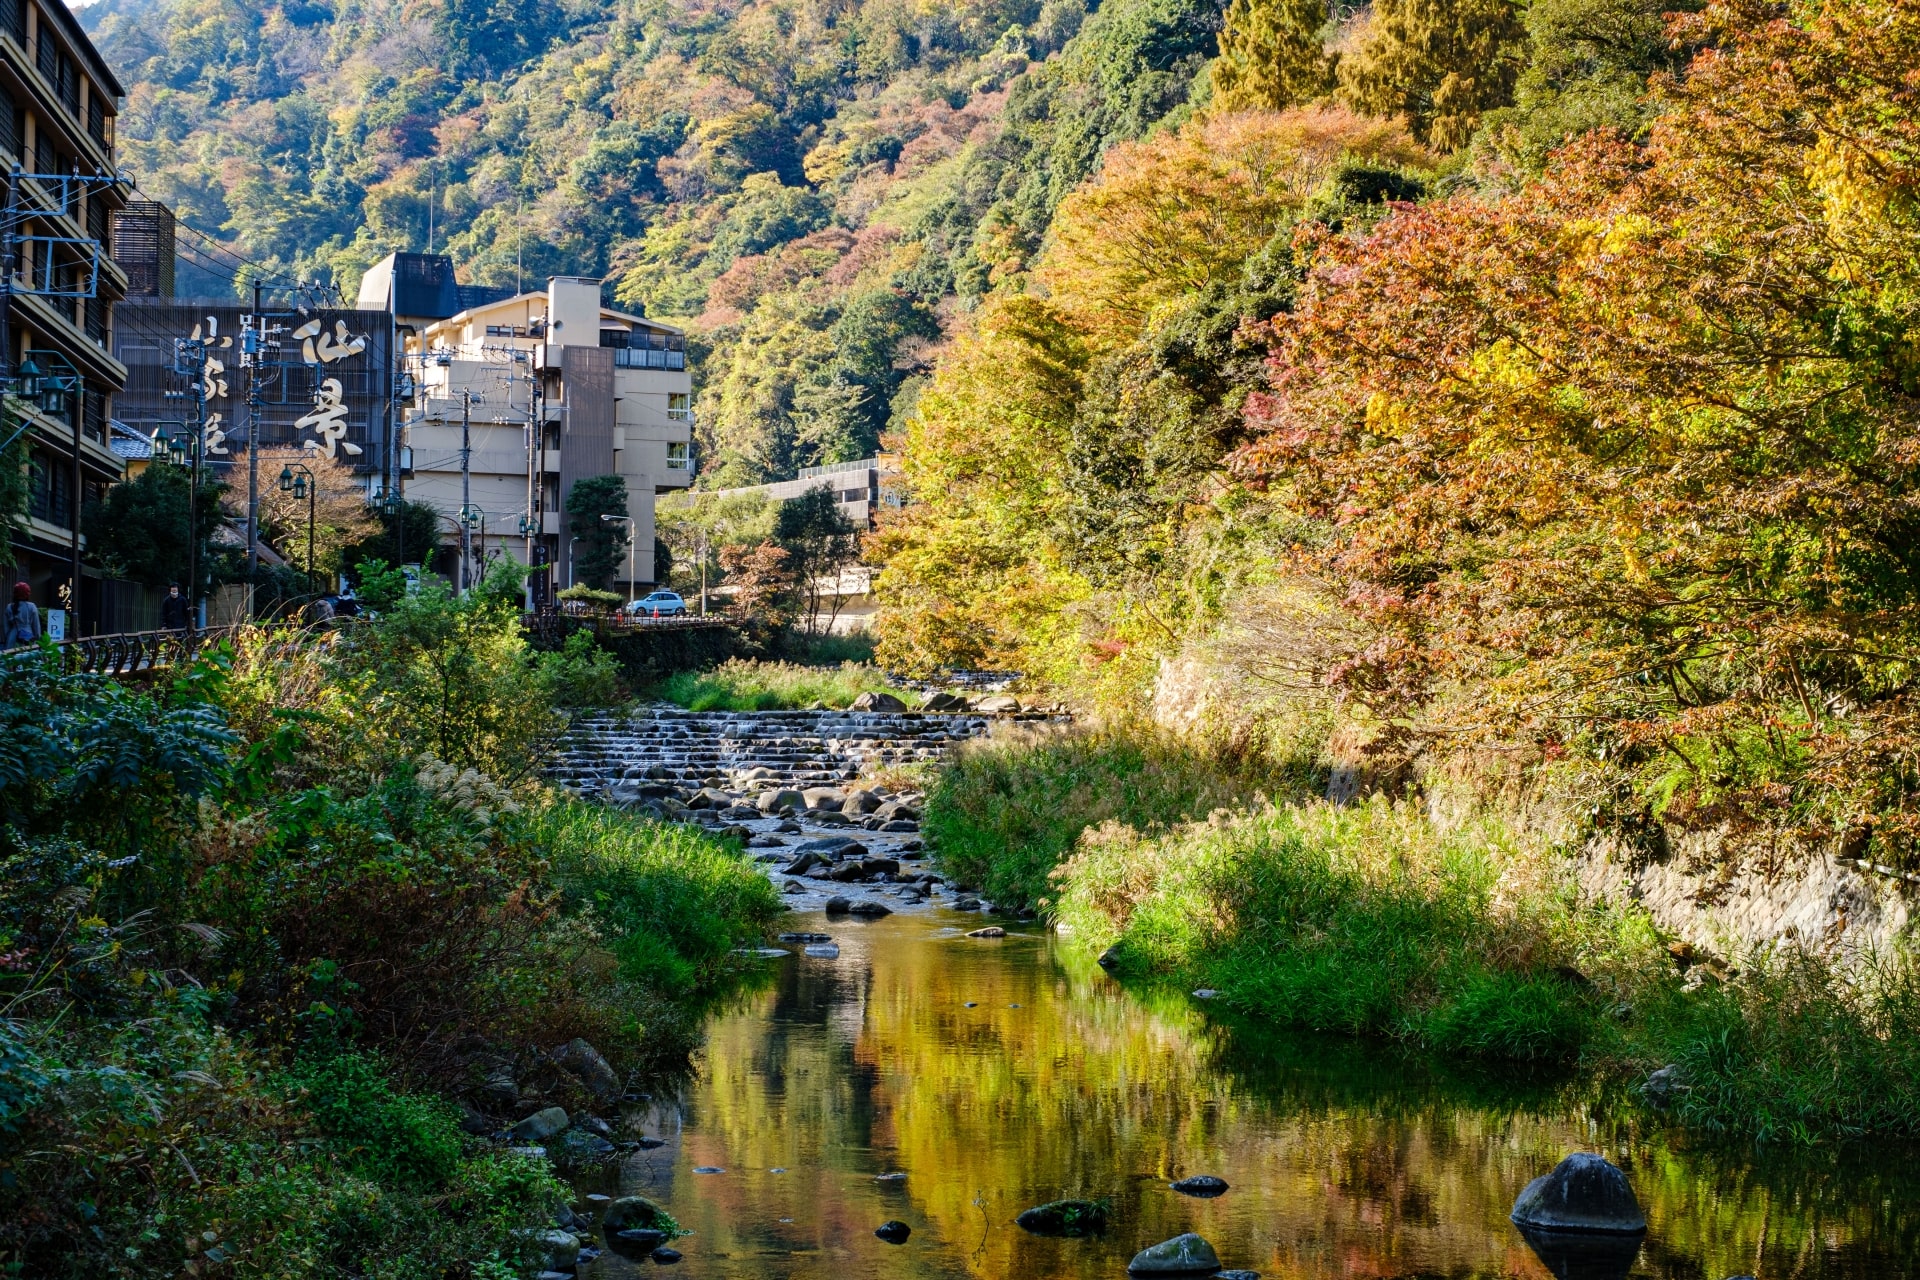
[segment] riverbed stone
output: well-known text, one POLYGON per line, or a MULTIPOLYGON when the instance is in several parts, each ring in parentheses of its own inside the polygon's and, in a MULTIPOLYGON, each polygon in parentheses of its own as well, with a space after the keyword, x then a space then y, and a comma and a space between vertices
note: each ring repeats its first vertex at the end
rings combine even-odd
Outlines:
POLYGON ((604 1057, 584 1038, 577 1037, 553 1051, 551 1057, 576 1077, 596 1099, 604 1103, 617 1100, 622 1090, 621 1080, 604 1057))
POLYGON ((969 896, 961 896, 956 899, 952 905, 954 910, 961 911, 976 911, 981 909, 982 903, 977 897, 969 896))
POLYGON ((989 695, 978 699, 971 705, 975 711, 991 714, 1009 714, 1019 712, 1022 708, 1020 701, 1011 695, 989 695))
POLYGON ((1112 970, 1118 967, 1121 961, 1119 944, 1114 944, 1103 951, 1097 959, 1097 963, 1104 969, 1112 970))
POLYGON ((776 788, 761 792, 755 806, 761 814, 770 815, 787 808, 798 809, 805 807, 805 799, 799 791, 789 788, 776 788))
POLYGON ((800 854, 781 869, 784 875, 803 875, 818 867, 830 865, 830 859, 816 851, 807 851, 800 854))
POLYGON ((551 1271, 570 1272, 576 1268, 580 1250, 580 1240, 570 1232, 558 1229, 552 1229, 538 1233, 534 1243, 541 1252, 543 1268, 551 1271))
POLYGON ((892 914, 891 908, 880 902, 869 899, 854 903, 849 908, 850 913, 856 915, 877 918, 892 914))
POLYGON ((883 800, 872 791, 865 789, 856 789, 848 792, 840 812, 852 815, 863 815, 870 814, 880 807, 883 800))
POLYGON ((671 1265, 680 1261, 683 1255, 679 1251, 663 1246, 653 1250, 649 1256, 657 1265, 671 1265))
POLYGON ((966 936, 971 938, 988 939, 1002 938, 1006 936, 1006 930, 999 926, 990 926, 969 931, 966 936))
POLYGON ((1034 1234, 1054 1236, 1082 1236, 1099 1233, 1105 1229, 1108 1220, 1106 1206, 1094 1201, 1067 1199, 1039 1205, 1022 1212, 1015 1220, 1017 1225, 1034 1234))
POLYGON ((802 793, 806 808, 810 811, 825 811, 838 812, 846 799, 846 792, 837 788, 816 788, 806 788, 802 793))
POLYGON ((626 1196, 615 1200, 605 1208, 601 1221, 602 1230, 610 1240, 629 1230, 663 1230, 668 1216, 663 1208, 648 1198, 641 1196, 626 1196))
POLYGON ((1139 1251, 1128 1265, 1129 1274, 1136 1275, 1209 1275, 1219 1270, 1220 1264, 1214 1248, 1202 1237, 1194 1233, 1186 1233, 1139 1251))
POLYGON ((562 1108, 555 1106, 536 1111, 508 1129, 508 1137, 515 1142, 524 1143, 539 1142, 567 1128, 569 1121, 568 1113, 562 1108))
POLYGON ((665 1242, 667 1236, 662 1230, 631 1227, 608 1236, 608 1245, 618 1253, 635 1257, 644 1256, 665 1242))
POLYGON ((824 904, 824 910, 828 915, 843 914, 849 913, 852 905, 851 900, 843 895, 835 895, 828 898, 824 904))
POLYGON ((897 1220, 889 1220, 876 1229, 874 1234, 883 1241, 896 1245, 904 1244, 911 1234, 911 1228, 906 1224, 897 1220))
POLYGON ((1646 1220, 1624 1172, 1600 1155, 1576 1151, 1549 1172, 1528 1184, 1517 1198, 1511 1216, 1514 1223, 1544 1231, 1628 1235, 1643 1234, 1646 1229, 1646 1220))
POLYGON ((1224 1194, 1229 1189, 1229 1184, 1219 1177, 1211 1175, 1197 1175, 1172 1182, 1169 1187, 1178 1193, 1199 1198, 1213 1198, 1224 1194))
POLYGON ((912 805, 898 800, 885 802, 874 809, 872 815, 883 823, 899 820, 918 822, 921 816, 920 811, 912 805))
POLYGON ((880 691, 869 691, 861 694, 850 705, 850 710, 893 713, 900 713, 908 710, 906 703, 895 695, 880 691))

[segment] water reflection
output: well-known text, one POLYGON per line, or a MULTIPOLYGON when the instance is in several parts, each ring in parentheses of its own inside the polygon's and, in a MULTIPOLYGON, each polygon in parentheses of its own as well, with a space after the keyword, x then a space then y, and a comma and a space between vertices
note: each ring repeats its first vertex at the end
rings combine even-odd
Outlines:
MULTIPOLYGON (((778 959, 772 981, 714 1017, 698 1068, 677 1102, 635 1120, 667 1142, 620 1167, 617 1190, 660 1198, 695 1235, 681 1242, 686 1275, 750 1279, 883 1277, 1120 1277, 1136 1249, 1191 1229, 1210 1239, 1226 1264, 1274 1277, 1473 1277, 1710 1280, 1732 1275, 1860 1280, 1908 1274, 1920 1259, 1913 1161, 1881 1151, 1778 1162, 1686 1146, 1618 1120, 1566 1081, 1504 1078, 1409 1061, 1380 1046, 1330 1042, 1219 1021, 1181 997, 1131 993, 1038 933, 975 941, 933 919, 894 917, 872 923, 799 919, 794 926, 834 933, 839 957, 778 959), (1600 1150, 1629 1171, 1651 1230, 1632 1259, 1531 1248, 1506 1218, 1518 1189, 1574 1149, 1600 1150), (1065 1196, 1109 1201, 1113 1225, 1102 1238, 1041 1238, 1012 1225, 1020 1210, 1065 1196), (1177 1195, 1165 1184, 1201 1172, 1225 1177, 1233 1190, 1214 1201, 1177 1195), (912 1227, 909 1243, 895 1248, 871 1234, 890 1218, 912 1227)), ((604 1255, 594 1275, 633 1275, 648 1266, 604 1255)))

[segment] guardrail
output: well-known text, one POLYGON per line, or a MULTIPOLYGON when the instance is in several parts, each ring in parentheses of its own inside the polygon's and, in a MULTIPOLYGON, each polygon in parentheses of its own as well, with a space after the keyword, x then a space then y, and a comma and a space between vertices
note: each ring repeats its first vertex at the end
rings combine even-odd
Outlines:
MULTIPOLYGON (((85 637, 56 642, 52 645, 63 670, 69 673, 92 673, 123 676, 161 671, 188 664, 200 650, 231 634, 233 628, 211 628, 203 630, 164 630, 85 637)), ((26 659, 41 650, 41 645, 32 645, 0 651, 0 659, 26 659)))

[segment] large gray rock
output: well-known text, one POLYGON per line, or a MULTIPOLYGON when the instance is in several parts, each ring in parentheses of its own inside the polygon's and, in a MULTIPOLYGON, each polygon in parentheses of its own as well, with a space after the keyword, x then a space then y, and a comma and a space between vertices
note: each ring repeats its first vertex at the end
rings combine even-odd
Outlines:
POLYGON ((870 711, 894 713, 903 712, 908 709, 904 701, 890 693, 869 691, 861 694, 850 705, 850 709, 857 711, 870 711))
POLYGON ((839 812, 846 798, 846 793, 838 788, 825 788, 817 787, 805 789, 802 793, 806 807, 811 810, 839 812))
POLYGON ((919 810, 913 806, 899 801, 890 801, 878 806, 873 812, 873 816, 883 823, 890 822, 895 820, 918 821, 921 815, 919 810))
POLYGON ((1010 695, 1001 694, 982 697, 973 703, 973 709, 980 712, 994 714, 1018 713, 1022 708, 1018 699, 1010 695))
POLYGON ((1548 1232, 1635 1235, 1646 1232, 1646 1220, 1624 1172, 1597 1154, 1580 1152, 1568 1156, 1550 1172, 1528 1184, 1517 1198, 1510 1217, 1518 1225, 1548 1232))
POLYGON ((586 1039, 576 1038, 552 1052, 552 1058, 579 1079, 595 1099, 604 1103, 617 1100, 622 1092, 622 1082, 606 1059, 586 1039))
POLYGON ((560 1272, 571 1272, 575 1270, 580 1252, 580 1242, 576 1236, 566 1230, 555 1229, 540 1232, 535 1243, 542 1252, 542 1264, 545 1270, 560 1272))
POLYGON ((1129 1264, 1128 1270, 1131 1275, 1210 1275, 1220 1269, 1220 1262, 1212 1246, 1197 1234, 1187 1233, 1140 1251, 1129 1264))
POLYGON ((863 789, 855 789, 848 793, 841 807, 842 813, 862 815, 872 813, 883 802, 873 792, 863 789))
POLYGON ((568 1113, 560 1107, 547 1107, 528 1116, 511 1127, 508 1131, 509 1139, 519 1143, 537 1143, 566 1129, 569 1123, 568 1113))
POLYGON ((772 814, 789 807, 797 810, 805 807, 805 799, 799 791, 782 788, 762 792, 756 803, 757 810, 764 814, 772 814))
POLYGON ((794 854, 814 853, 829 861, 837 861, 862 858, 868 853, 867 847, 851 836, 829 836, 806 841, 793 846, 794 854))
POLYGON ((1170 1183, 1170 1189, 1185 1195, 1201 1198, 1213 1198, 1224 1194, 1229 1189, 1229 1184, 1219 1177, 1211 1175, 1197 1175, 1170 1183))

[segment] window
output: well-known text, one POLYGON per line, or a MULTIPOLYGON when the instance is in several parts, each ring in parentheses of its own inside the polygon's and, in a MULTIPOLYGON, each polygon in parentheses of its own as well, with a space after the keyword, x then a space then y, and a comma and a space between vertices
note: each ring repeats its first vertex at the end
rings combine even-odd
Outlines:
POLYGON ((686 393, 669 393, 668 400, 667 416, 670 420, 683 421, 690 420, 691 416, 690 405, 690 395, 686 393))
POLYGON ((90 91, 87 114, 87 130, 90 136, 103 148, 111 149, 106 126, 106 116, 97 91, 90 91))
POLYGON ((27 45, 25 0, 0 0, 0 31, 12 36, 24 52, 27 45))
POLYGON ((39 70, 49 83, 54 83, 57 77, 59 48, 51 33, 53 22, 44 9, 40 13, 40 19, 37 29, 36 63, 39 70))
POLYGON ((688 470, 689 456, 689 445, 685 443, 668 443, 667 448, 667 468, 677 470, 688 470))

